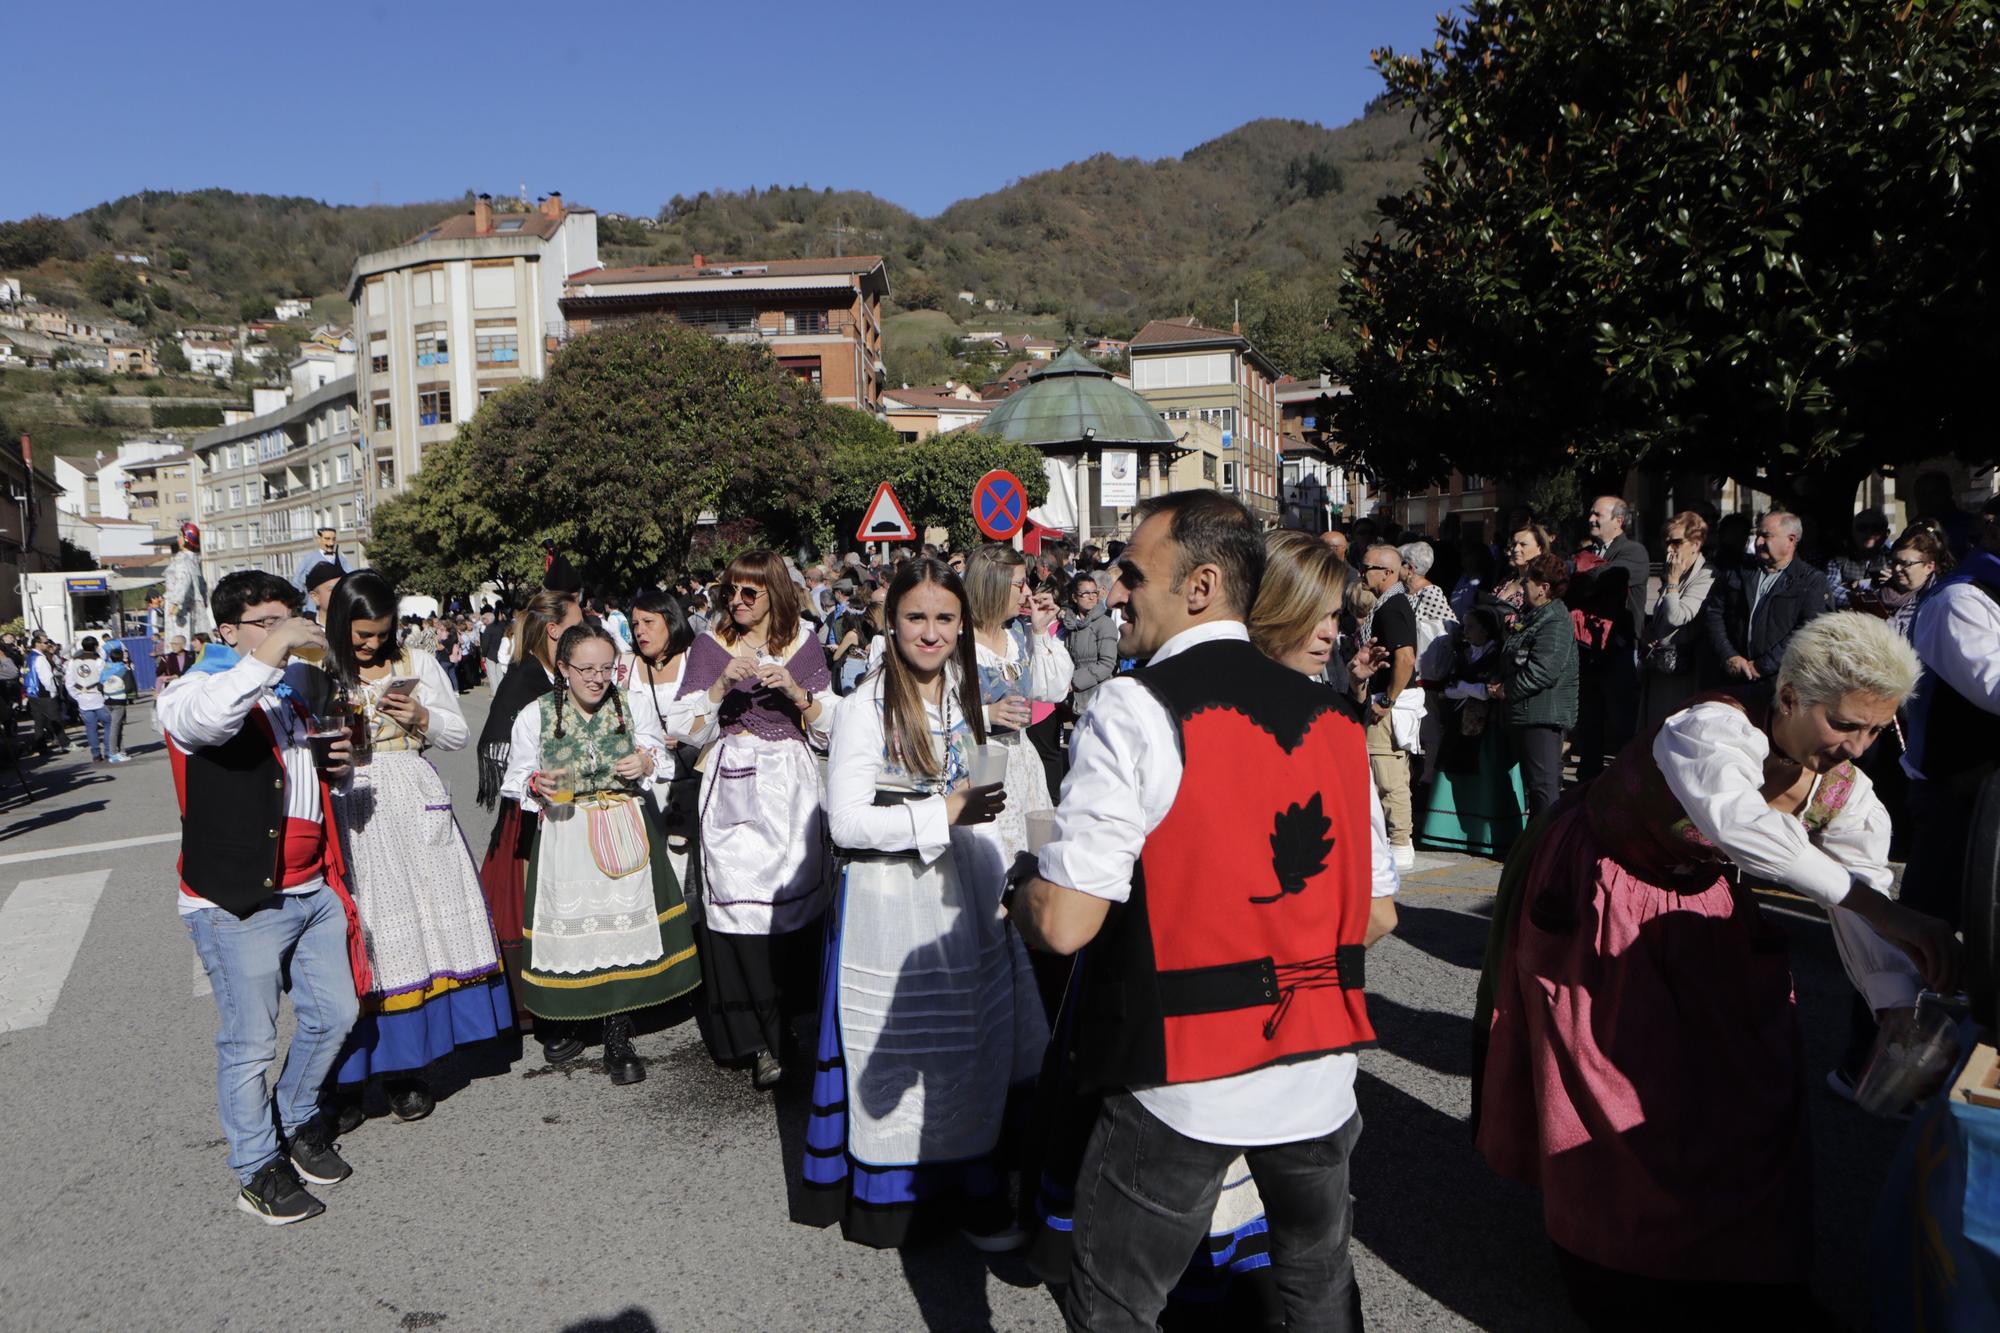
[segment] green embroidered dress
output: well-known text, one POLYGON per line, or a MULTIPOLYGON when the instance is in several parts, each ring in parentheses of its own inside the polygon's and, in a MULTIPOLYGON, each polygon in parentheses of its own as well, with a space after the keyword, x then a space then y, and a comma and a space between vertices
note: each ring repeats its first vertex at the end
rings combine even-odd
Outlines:
POLYGON ((526 925, 521 987, 525 1007, 538 1018, 562 1021, 598 1018, 656 1005, 693 989, 700 979, 688 908, 668 860, 650 799, 612 771, 618 760, 635 752, 637 742, 659 750, 665 740, 634 716, 622 697, 587 715, 560 693, 542 697, 515 728, 516 761, 543 771, 565 766, 574 774, 576 798, 571 805, 542 804, 526 871, 524 915, 526 925), (538 741, 532 758, 517 755, 523 739, 538 741))

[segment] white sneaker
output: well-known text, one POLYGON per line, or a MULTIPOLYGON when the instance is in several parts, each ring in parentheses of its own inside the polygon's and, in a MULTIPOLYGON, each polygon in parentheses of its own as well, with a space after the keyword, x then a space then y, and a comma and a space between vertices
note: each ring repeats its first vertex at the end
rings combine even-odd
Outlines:
POLYGON ((1413 845, 1393 845, 1392 850, 1392 858, 1394 866, 1400 873, 1414 869, 1416 859, 1413 845))

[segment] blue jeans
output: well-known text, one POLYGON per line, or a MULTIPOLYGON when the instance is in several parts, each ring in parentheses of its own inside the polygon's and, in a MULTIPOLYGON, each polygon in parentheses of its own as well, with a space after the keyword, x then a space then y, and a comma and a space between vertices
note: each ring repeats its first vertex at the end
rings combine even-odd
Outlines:
POLYGON ((105 707, 79 710, 86 733, 87 744, 93 758, 107 758, 109 753, 107 746, 109 727, 109 713, 105 707))
POLYGON ((1264 1205, 1270 1232, 1273 1277, 1284 1304, 1287 1329, 1358 1333, 1363 1324, 1350 1251, 1349 1158, 1362 1126, 1358 1112, 1324 1138, 1247 1149, 1217 1145, 1183 1136, 1147 1111, 1129 1091, 1106 1096, 1082 1161, 1076 1184, 1071 1279, 1062 1308, 1069 1328, 1094 1332, 1153 1330, 1168 1297, 1205 1235, 1225 1172, 1237 1154, 1244 1155, 1264 1205))
POLYGON ((210 982, 219 1013, 217 1087, 220 1118, 228 1141, 230 1166, 244 1183, 281 1153, 280 1130, 287 1139, 319 1113, 320 1092, 360 1011, 347 949, 345 912, 335 892, 325 889, 301 895, 275 895, 245 918, 219 908, 204 908, 184 918, 210 982), (280 996, 291 994, 297 1028, 277 1082, 275 1101, 265 1082, 264 1069, 275 1057, 280 996))

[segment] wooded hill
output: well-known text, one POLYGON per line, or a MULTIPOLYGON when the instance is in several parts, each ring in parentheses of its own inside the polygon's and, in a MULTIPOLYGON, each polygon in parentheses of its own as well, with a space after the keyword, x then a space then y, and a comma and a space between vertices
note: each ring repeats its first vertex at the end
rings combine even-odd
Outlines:
MULTIPOLYGON (((683 262, 695 251, 713 258, 776 258, 878 251, 889 258, 893 302, 905 309, 933 309, 976 320, 987 312, 957 299, 963 289, 1021 312, 1063 316, 1077 328, 1116 336, 1155 316, 1191 314, 1227 324, 1233 300, 1246 299, 1245 325, 1280 292, 1332 314, 1331 287, 1346 245, 1373 232, 1375 200, 1416 181, 1423 144, 1404 113, 1380 109, 1333 131, 1301 120, 1258 120, 1175 158, 1146 161, 1101 155, 1032 176, 924 219, 868 193, 792 186, 674 196, 652 220, 600 219, 600 248, 606 263, 683 262)), ((354 256, 400 242, 469 201, 383 206, 332 206, 308 199, 212 191, 136 193, 67 218, 0 223, 0 272, 19 276, 42 298, 113 308, 88 282, 93 258, 120 252, 147 254, 155 291, 122 293, 117 312, 158 329, 173 322, 247 318, 287 295, 338 297, 354 256)))

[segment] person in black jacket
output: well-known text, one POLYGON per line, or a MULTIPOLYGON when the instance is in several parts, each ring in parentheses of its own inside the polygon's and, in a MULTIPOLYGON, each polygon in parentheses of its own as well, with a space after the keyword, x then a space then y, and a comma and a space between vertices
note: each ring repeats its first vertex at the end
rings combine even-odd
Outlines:
POLYGON ((1748 564, 1720 571, 1702 616, 1711 654, 1705 669, 1711 684, 1746 687, 1747 694, 1769 696, 1787 644, 1801 626, 1830 609, 1829 590, 1821 571, 1795 558, 1802 530, 1798 515, 1775 511, 1762 516, 1755 535, 1755 560, 1748 564))
POLYGON ((1636 648, 1644 629, 1650 568, 1649 552, 1631 533, 1635 515, 1628 503, 1616 495, 1598 496, 1587 516, 1592 537, 1601 545, 1602 562, 1587 579, 1579 572, 1568 603, 1588 608, 1595 599, 1607 609, 1622 601, 1625 614, 1617 619, 1607 640, 1582 654, 1578 721, 1571 738, 1579 783, 1592 777, 1631 739, 1637 725, 1639 687, 1636 648))

